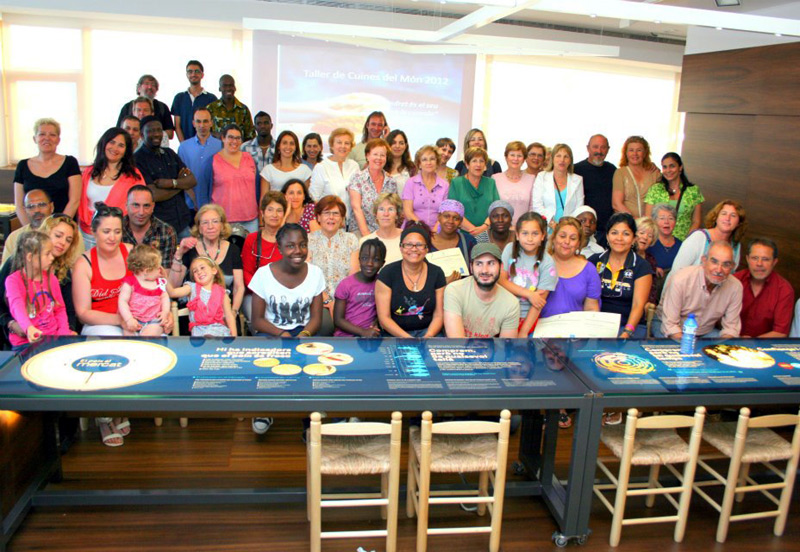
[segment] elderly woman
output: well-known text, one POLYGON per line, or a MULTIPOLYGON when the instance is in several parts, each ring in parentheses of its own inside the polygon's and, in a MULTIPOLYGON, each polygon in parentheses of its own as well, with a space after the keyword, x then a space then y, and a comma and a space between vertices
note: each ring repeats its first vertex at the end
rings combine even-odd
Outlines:
POLYGON ((484 175, 485 168, 489 160, 487 152, 481 148, 471 148, 465 152, 465 159, 468 170, 466 176, 460 176, 453 179, 448 190, 448 199, 459 201, 465 208, 464 217, 462 221, 462 229, 475 236, 483 232, 489 228, 489 221, 487 215, 489 206, 495 201, 500 199, 494 180, 484 175))
POLYGON ((309 167, 313 171, 316 164, 322 161, 323 157, 322 153, 323 145, 322 139, 318 133, 311 132, 305 136, 302 142, 302 156, 303 163, 309 167))
POLYGON ((647 251, 656 259, 656 272, 655 283, 658 287, 657 296, 660 296, 660 289, 663 285, 664 280, 671 269, 682 242, 674 236, 673 231, 675 227, 677 215, 675 207, 668 204, 658 204, 653 208, 652 217, 655 223, 657 234, 655 242, 647 251))
POLYGON ((125 215, 127 211, 127 194, 133 186, 144 183, 143 177, 135 165, 133 154, 134 149, 130 135, 122 129, 114 127, 105 131, 96 146, 96 155, 93 164, 85 169, 82 174, 82 186, 80 203, 78 207, 78 218, 83 239, 86 247, 92 248, 95 244, 91 228, 92 218, 95 212, 94 205, 99 202, 104 202, 107 206, 120 208, 125 215))
MULTIPOLYGON (((343 201, 336 196, 330 195, 322 198, 316 204, 315 211, 319 229, 309 234, 308 243, 308 262, 321 268, 325 279, 326 285, 323 295, 323 304, 328 310, 328 314, 332 316, 334 305, 335 292, 340 282, 350 274, 358 270, 358 239, 355 235, 344 230, 343 224, 346 214, 346 208, 343 201)), ((324 319, 323 326, 328 321, 324 319)))
POLYGON ((311 178, 312 169, 302 162, 300 144, 298 138, 294 132, 286 130, 279 134, 276 140, 276 147, 272 163, 265 166, 261 173, 261 184, 262 194, 269 189, 276 191, 281 190, 285 184, 291 180, 300 180, 306 183, 311 178))
POLYGON ((558 144, 553 147, 552 160, 552 170, 538 173, 533 189, 532 202, 532 210, 540 214, 548 221, 548 225, 552 229, 563 216, 567 216, 584 203, 583 180, 581 176, 574 174, 573 154, 571 148, 565 144, 558 144))
POLYGON ((529 144, 526 151, 526 167, 525 172, 533 176, 535 179, 541 171, 545 169, 546 147, 542 144, 538 142, 534 142, 529 144))
POLYGON ((255 161, 249 153, 240 150, 242 139, 242 130, 235 124, 229 124, 222 129, 221 136, 224 148, 213 156, 212 163, 213 178, 212 183, 211 201, 221 207, 225 212, 230 222, 240 224, 249 232, 254 232, 258 230, 258 211, 254 198, 256 197, 255 180, 257 171, 255 161))
POLYGON ((389 174, 396 182, 398 193, 402 195, 407 180, 417 173, 417 166, 412 162, 409 149, 408 140, 405 133, 401 130, 396 129, 390 132, 387 136, 386 140, 390 147, 386 169, 389 174))
POLYGON ((452 157, 456 150, 456 146, 452 139, 445 137, 436 140, 436 147, 439 153, 439 163, 437 169, 437 175, 448 182, 448 184, 457 176, 459 176, 457 171, 447 166, 447 164, 452 157))
MULTIPOLYGON (((280 259, 281 255, 277 245, 276 235, 278 231, 284 224, 287 202, 283 194, 279 192, 269 190, 262 196, 259 208, 263 225, 260 231, 249 234, 245 239, 241 253, 244 285, 248 286, 253 276, 258 269, 280 259)), ((252 295, 246 291, 242 304, 242 310, 248 320, 251 320, 252 295)))
POLYGON ((31 223, 24 208, 24 197, 30 191, 36 189, 44 190, 50 197, 54 205, 55 212, 62 212, 74 218, 79 205, 81 194, 81 170, 75 157, 55 153, 60 140, 61 126, 55 119, 44 118, 35 121, 33 140, 39 151, 37 156, 19 161, 14 176, 14 198, 17 217, 22 225, 31 223))
POLYGON ((624 142, 619 167, 615 172, 613 179, 612 206, 615 211, 630 213, 636 218, 645 216, 645 198, 652 185, 660 179, 660 172, 651 160, 649 143, 642 136, 631 136, 624 142))
POLYGON ((352 159, 348 158, 354 143, 354 135, 350 130, 343 128, 337 128, 330 135, 328 140, 331 153, 330 157, 317 163, 312 173, 309 191, 312 198, 319 198, 329 195, 334 195, 342 199, 348 212, 350 209, 350 200, 347 187, 353 175, 360 170, 358 163, 352 159))
POLYGON ((579 207, 569 215, 575 218, 581 223, 583 231, 583 246, 580 253, 587 259, 593 255, 606 251, 597 241, 595 235, 597 228, 597 217, 596 212, 591 206, 584 205, 579 207))
MULTIPOLYGON (((471 234, 460 229, 464 214, 464 206, 456 200, 446 199, 440 205, 437 219, 439 231, 431 235, 431 252, 454 248, 458 248, 464 258, 465 262, 468 268, 472 249, 477 242, 471 234)), ((459 279, 462 275, 455 270, 452 274, 446 275, 448 284, 459 279)))
MULTIPOLYGON (((635 220, 636 230, 636 242, 635 252, 649 264, 653 274, 657 273, 657 263, 655 258, 649 250, 655 243, 657 231, 654 221, 649 217, 641 217, 635 220)), ((660 287, 653 285, 648 298, 648 303, 655 305, 658 303, 659 296, 657 292, 660 287)))
POLYGON ((488 211, 490 225, 488 230, 476 236, 477 242, 490 242, 496 244, 502 253, 507 244, 515 242, 515 234, 512 222, 515 213, 514 207, 504 200, 497 200, 490 205, 488 211))
MULTIPOLYGON (((688 266, 700 264, 711 243, 718 241, 726 241, 730 243, 734 252, 734 262, 737 267, 740 261, 741 243, 747 227, 746 213, 743 206, 738 201, 731 199, 725 199, 720 202, 705 216, 705 228, 694 232, 683 241, 673 262, 670 276, 682 268, 688 266)), ((670 279, 669 275, 664 287, 668 286, 670 279)))
POLYGON ((176 288, 189 279, 188 270, 193 260, 200 255, 212 259, 223 273, 227 292, 231 297, 232 310, 237 314, 242 304, 245 289, 241 251, 235 244, 226 240, 231 234, 231 227, 221 206, 211 203, 201 207, 195 216, 195 223, 191 230, 191 236, 181 240, 169 271, 169 281, 176 288))
MULTIPOLYGON (((61 214, 47 217, 42 223, 38 230, 49 235, 51 242, 54 259, 50 269, 58 279, 68 318, 70 329, 78 330, 78 323, 73 302, 71 270, 84 249, 77 224, 71 217, 61 214)), ((0 301, 0 322, 7 333, 13 333, 21 337, 26 337, 20 326, 11 315, 6 301, 0 301)), ((5 295, 4 287, 6 279, 13 271, 13 257, 4 263, 0 269, 0 294, 5 295)))
POLYGON ((398 194, 385 192, 379 195, 373 207, 373 213, 378 223, 378 227, 376 231, 361 238, 359 242, 359 246, 369 239, 376 238, 383 242, 386 248, 385 262, 386 264, 400 260, 402 257, 400 249, 400 242, 401 230, 399 227, 402 220, 401 211, 402 203, 398 194))
POLYGON ((315 218, 315 204, 309 193, 305 180, 293 179, 286 182, 282 187, 281 192, 285 197, 287 201, 287 208, 284 223, 293 223, 301 225, 308 232, 312 232, 320 229, 315 218))
POLYGON ((449 182, 438 176, 437 171, 440 161, 440 155, 438 149, 428 145, 419 149, 414 157, 420 172, 408 179, 402 194, 403 208, 406 224, 417 221, 422 221, 431 228, 435 228, 439 205, 446 199, 449 188, 449 182))
POLYGON ((645 197, 645 216, 653 216, 654 206, 661 204, 671 205, 677 212, 674 233, 675 237, 682 241, 692 232, 700 228, 701 224, 701 206, 705 199, 697 186, 689 181, 684 169, 681 157, 677 153, 671 152, 663 155, 661 180, 650 188, 645 197))
POLYGON ((516 224, 517 219, 524 213, 530 211, 533 187, 535 176, 522 171, 521 167, 525 160, 525 143, 518 141, 514 141, 507 144, 504 154, 508 168, 505 172, 497 173, 492 176, 495 182, 500 198, 512 206, 516 214, 511 223, 516 224))
MULTIPOLYGON (((468 150, 472 148, 480 148, 488 152, 488 145, 483 132, 480 129, 474 128, 468 131, 464 139, 464 148, 465 156, 464 160, 458 162, 455 168, 459 175, 464 176, 469 172, 469 161, 466 157, 468 150)), ((486 164, 484 168, 483 176, 490 178, 495 174, 503 172, 499 163, 490 159, 487 153, 486 164)))
POLYGON ((608 224, 607 239, 610 249, 600 254, 596 254, 589 258, 589 262, 596 267, 601 283, 601 312, 620 313, 620 338, 645 338, 647 328, 641 323, 645 321, 643 314, 653 284, 653 274, 651 266, 636 253, 637 237, 637 225, 632 216, 626 213, 616 213, 610 217, 608 224))
POLYGON ((351 210, 348 222, 348 228, 364 236, 375 231, 378 226, 374 213, 374 207, 380 194, 384 192, 397 194, 397 185, 395 181, 385 170, 389 146, 382 138, 370 139, 366 144, 365 149, 367 164, 365 168, 352 176, 347 188, 349 194, 351 210))
POLYGON ((379 322, 385 334, 397 337, 434 337, 440 334, 443 326, 443 298, 446 282, 444 274, 439 267, 428 262, 425 257, 430 247, 430 234, 422 224, 416 223, 408 226, 402 231, 401 238, 402 260, 384 265, 378 276, 375 289, 375 299, 379 322))

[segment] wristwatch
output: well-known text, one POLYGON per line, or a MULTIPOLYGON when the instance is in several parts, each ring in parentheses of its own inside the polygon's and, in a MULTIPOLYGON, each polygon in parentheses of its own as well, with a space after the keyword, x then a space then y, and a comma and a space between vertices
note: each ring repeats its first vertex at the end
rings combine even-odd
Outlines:
POLYGON ((177 188, 177 181, 176 179, 172 179, 173 188, 177 188))

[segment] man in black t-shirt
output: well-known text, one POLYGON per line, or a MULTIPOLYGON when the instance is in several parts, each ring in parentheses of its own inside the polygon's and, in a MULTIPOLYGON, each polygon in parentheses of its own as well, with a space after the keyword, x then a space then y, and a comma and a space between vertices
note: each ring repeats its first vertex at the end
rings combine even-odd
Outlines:
MULTIPOLYGON (((172 139, 174 135, 174 125, 170 109, 166 104, 155 99, 159 86, 157 79, 151 75, 146 74, 141 76, 137 84, 136 92, 137 97, 143 96, 151 100, 153 105, 153 113, 161 123, 163 131, 167 134, 168 138, 172 139)), ((133 114, 133 108, 136 100, 127 103, 121 108, 116 125, 121 128, 123 120, 126 116, 133 114)))
POLYGON ((596 237, 598 242, 605 247, 606 243, 605 237, 607 221, 613 213, 612 200, 613 177, 617 166, 604 160, 609 152, 609 144, 607 138, 601 134, 596 134, 591 137, 587 146, 588 158, 574 165, 574 172, 583 178, 584 202, 595 210, 597 217, 597 232, 596 237))

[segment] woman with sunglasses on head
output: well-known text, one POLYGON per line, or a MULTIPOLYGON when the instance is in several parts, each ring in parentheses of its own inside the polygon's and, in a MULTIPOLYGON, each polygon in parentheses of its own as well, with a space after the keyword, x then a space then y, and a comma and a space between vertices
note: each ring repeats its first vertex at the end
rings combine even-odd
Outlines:
MULTIPOLYGON (((262 196, 259 208, 263 225, 259 231, 249 234, 245 239, 241 253, 244 285, 249 286, 251 280, 258 269, 282 258, 277 243, 276 236, 278 231, 283 225, 288 204, 283 194, 269 189, 262 196)), ((251 320, 251 311, 252 297, 248 287, 243 300, 242 309, 247 319, 251 320)))
POLYGON ((430 248, 430 231, 424 223, 417 222, 407 225, 401 234, 400 243, 402 259, 384 266, 379 274, 375 289, 375 302, 380 324, 386 334, 397 337, 435 337, 441 333, 443 326, 443 306, 444 288, 446 284, 445 276, 441 268, 428 262, 425 257, 430 248))
POLYGON ((132 142, 129 134, 122 129, 114 127, 106 131, 97 143, 95 160, 92 165, 86 168, 82 174, 82 187, 80 203, 78 207, 78 217, 82 237, 86 246, 90 248, 95 245, 91 227, 95 203, 102 202, 110 207, 119 207, 126 215, 128 191, 137 184, 144 184, 143 177, 135 165, 132 142))
POLYGON ((358 256, 359 246, 358 239, 354 234, 345 231, 343 225, 346 215, 346 208, 344 202, 338 197, 334 195, 329 195, 320 199, 316 204, 316 219, 318 223, 319 229, 309 234, 308 241, 308 262, 321 268, 325 278, 326 285, 323 295, 323 305, 328 311, 323 320, 323 326, 326 330, 328 323, 332 324, 335 292, 340 282, 359 269, 358 256))
MULTIPOLYGON (((48 216, 42 223, 38 230, 49 235, 52 246, 52 251, 54 258, 50 270, 58 279, 67 314, 70 328, 74 331, 79 329, 72 296, 72 279, 71 270, 80 255, 85 251, 77 224, 72 218, 62 214, 48 216)), ((12 332, 20 336, 25 334, 11 316, 6 301, 0 301, 0 323, 7 334, 12 332)), ((0 267, 0 295, 5 295, 4 285, 7 277, 12 273, 13 257, 0 267)))
POLYGON ((191 236, 181 240, 171 265, 168 278, 171 285, 178 288, 187 281, 191 282, 190 266, 196 257, 203 256, 210 258, 217 265, 224 275, 226 289, 231 298, 232 309, 236 315, 241 308, 245 288, 241 252, 238 247, 227 239, 231 234, 231 227, 221 206, 211 203, 201 207, 195 216, 195 223, 191 229, 191 236))

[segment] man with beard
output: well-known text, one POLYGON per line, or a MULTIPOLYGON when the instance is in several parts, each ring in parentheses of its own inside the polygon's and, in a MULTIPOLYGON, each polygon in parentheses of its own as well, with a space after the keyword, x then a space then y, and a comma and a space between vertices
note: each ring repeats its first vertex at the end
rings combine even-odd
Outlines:
POLYGON ((597 221, 597 238, 599 243, 605 247, 606 223, 613 213, 612 200, 613 177, 617 166, 605 160, 609 150, 609 144, 607 138, 599 133, 591 137, 587 146, 588 158, 574 165, 574 172, 583 178, 584 198, 584 203, 595 210, 597 221))
POLYGON ((366 156, 365 149, 367 142, 373 139, 382 138, 385 140, 390 130, 384 114, 379 111, 373 111, 366 119, 363 129, 361 142, 353 147, 348 157, 355 160, 362 169, 366 166, 366 156))
POLYGON ((28 231, 38 229, 45 218, 51 215, 54 210, 54 205, 49 195, 44 190, 38 189, 32 189, 25 196, 23 205, 30 222, 10 233, 5 240, 2 255, 2 264, 15 255, 19 238, 28 231))
POLYGON ((516 338, 519 324, 520 310, 519 300, 508 291, 497 285, 500 275, 502 265, 500 249, 494 243, 479 243, 471 251, 471 266, 472 276, 452 283, 445 287, 444 300, 444 324, 446 335, 451 338, 468 337, 489 337, 516 338))
POLYGON ((129 190, 127 198, 127 214, 123 219, 123 242, 134 246, 142 244, 152 246, 162 254, 162 267, 169 269, 177 247, 177 239, 174 228, 153 216, 155 204, 152 191, 148 187, 141 185, 136 185, 129 190))
POLYGON ((272 162, 275 150, 275 146, 271 131, 273 127, 271 116, 267 112, 259 111, 254 118, 256 137, 251 140, 244 142, 240 148, 243 151, 249 153, 256 163, 256 195, 257 201, 261 196, 261 173, 266 166, 272 162))
POLYGON ((741 314, 742 336, 758 338, 783 338, 788 337, 792 320, 792 312, 795 296, 791 284, 774 270, 778 262, 778 248, 774 241, 766 238, 756 238, 749 243, 746 258, 747 268, 733 274, 743 285, 743 302, 741 314))
POLYGON ((205 90, 201 84, 204 74, 204 68, 201 62, 191 59, 186 65, 186 75, 190 85, 188 89, 175 95, 171 108, 179 141, 187 140, 195 135, 195 129, 193 125, 193 114, 198 108, 205 107, 218 99, 214 94, 205 90))
POLYGON ((153 115, 141 120, 144 143, 134 154, 136 164, 151 191, 155 202, 154 215, 172 227, 180 239, 189 236, 188 229, 191 222, 191 214, 187 205, 184 191, 196 187, 196 180, 194 176, 175 152, 160 145, 164 132, 160 121, 153 115))
POLYGON ((153 75, 146 74, 141 76, 137 84, 136 90, 137 98, 132 101, 125 104, 120 111, 116 126, 122 128, 122 124, 125 117, 129 115, 135 115, 141 119, 142 115, 137 115, 133 112, 135 103, 139 102, 141 96, 151 100, 153 111, 151 114, 158 118, 161 123, 163 130, 170 140, 174 135, 174 125, 169 107, 165 104, 155 99, 159 86, 157 79, 153 75))
POLYGON ((240 127, 243 140, 251 140, 255 135, 250 109, 235 97, 236 87, 234 78, 227 74, 220 76, 219 83, 220 99, 207 105, 212 117, 214 135, 218 137, 222 129, 229 124, 235 124, 240 127))
POLYGON ((715 241, 710 246, 706 255, 702 257, 702 264, 681 268, 671 279, 671 285, 665 292, 656 314, 659 324, 654 320, 653 335, 658 337, 665 336, 679 341, 682 336, 682 327, 689 314, 694 314, 698 324, 696 335, 712 337, 736 337, 740 336, 741 322, 740 317, 743 293, 742 284, 730 274, 735 266, 733 250, 727 241, 715 241), (721 330, 714 329, 720 322, 721 330))

